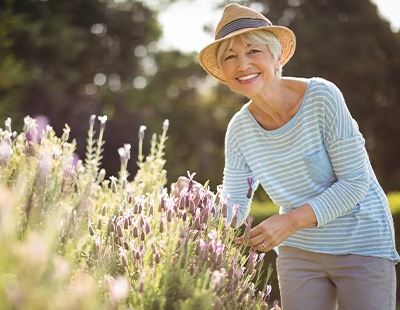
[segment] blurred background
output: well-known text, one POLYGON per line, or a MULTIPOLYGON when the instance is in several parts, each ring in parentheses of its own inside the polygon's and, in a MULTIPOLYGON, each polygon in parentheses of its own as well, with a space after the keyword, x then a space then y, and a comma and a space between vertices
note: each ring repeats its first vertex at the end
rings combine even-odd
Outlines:
MULTIPOLYGON (((224 5, 232 1, 164 0, 1 0, 0 5, 0 123, 12 117, 14 130, 21 131, 25 115, 36 117, 41 124, 49 124, 61 135, 65 122, 71 127, 71 138, 77 139, 77 155, 84 159, 89 118, 91 114, 108 116, 105 139, 103 166, 109 175, 117 175, 120 165, 117 149, 125 143, 132 143, 132 159, 128 167, 132 179, 136 170, 138 130, 141 125, 146 125, 145 154, 148 150, 151 133, 161 133, 164 118, 170 121, 166 153, 168 183, 172 182, 188 171, 196 173, 196 179, 204 184, 208 179, 212 190, 222 181, 224 135, 229 119, 247 101, 206 75, 196 61, 196 55, 201 47, 212 40, 212 33, 224 5)), ((352 115, 357 121, 366 140, 366 145, 375 171, 386 192, 400 190, 400 31, 381 16, 375 3, 368 0, 293 0, 281 1, 259 0, 255 1, 234 1, 261 10, 273 23, 290 27, 297 35, 297 49, 293 58, 284 68, 284 75, 309 77, 318 76, 333 81, 342 90, 352 115)))

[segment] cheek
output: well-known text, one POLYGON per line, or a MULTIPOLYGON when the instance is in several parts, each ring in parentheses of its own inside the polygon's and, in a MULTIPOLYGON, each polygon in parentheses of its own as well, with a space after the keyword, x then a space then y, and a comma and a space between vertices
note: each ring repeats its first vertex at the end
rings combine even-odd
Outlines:
POLYGON ((221 70, 224 76, 227 77, 228 77, 231 70, 230 66, 231 67, 230 65, 229 67, 229 64, 224 63, 222 64, 221 65, 221 70))

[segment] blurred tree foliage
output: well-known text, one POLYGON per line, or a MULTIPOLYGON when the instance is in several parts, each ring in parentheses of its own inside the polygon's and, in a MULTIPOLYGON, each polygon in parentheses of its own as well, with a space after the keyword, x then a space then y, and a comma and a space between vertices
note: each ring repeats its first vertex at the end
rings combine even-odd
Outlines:
MULTIPOLYGON (((157 20, 157 13, 174 0, 159 0, 159 6, 147 6, 150 1, 76 0, 7 0, 0 3, 0 122, 11 116, 16 126, 21 124, 23 115, 45 115, 58 133, 67 122, 72 128, 71 136, 76 138, 80 147, 84 147, 89 116, 93 114, 108 116, 104 157, 104 166, 110 174, 116 175, 119 168, 117 149, 125 143, 132 143, 132 159, 128 168, 133 175, 136 170, 137 133, 140 125, 147 125, 146 135, 159 131, 164 119, 170 119, 169 139, 166 151, 168 178, 170 182, 187 171, 196 172, 198 181, 210 180, 212 188, 221 182, 223 167, 223 147, 225 130, 229 120, 247 99, 233 94, 225 85, 219 85, 204 73, 196 61, 196 54, 184 54, 178 51, 160 51, 157 44, 163 30, 157 20)), ((241 1, 260 10, 275 23, 291 27, 297 35, 297 51, 284 70, 284 75, 305 76, 319 76, 332 80, 341 88, 351 111, 365 135, 370 156, 379 177, 386 190, 399 189, 400 169, 399 154, 400 114, 400 34, 392 32, 387 22, 381 20, 374 5, 367 0, 292 0, 282 1, 241 1)), ((82 158, 85 151, 79 147, 78 152, 82 158)))

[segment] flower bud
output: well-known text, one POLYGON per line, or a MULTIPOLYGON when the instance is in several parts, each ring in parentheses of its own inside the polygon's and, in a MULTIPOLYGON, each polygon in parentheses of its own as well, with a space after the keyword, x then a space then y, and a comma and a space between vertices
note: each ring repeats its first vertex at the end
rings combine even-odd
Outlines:
POLYGON ((227 205, 224 201, 222 204, 222 210, 221 212, 223 217, 226 218, 228 214, 228 210, 227 205))
POLYGON ((121 253, 120 256, 121 261, 122 265, 126 268, 128 268, 129 265, 128 262, 126 255, 123 253, 121 253))
POLYGON ((160 254, 157 250, 157 252, 155 252, 154 257, 155 263, 158 264, 159 264, 160 260, 160 254))
POLYGON ((139 232, 137 226, 135 225, 132 230, 133 237, 137 238, 139 236, 139 232))
POLYGON ((124 240, 123 245, 125 249, 125 250, 129 250, 129 244, 125 241, 124 240))
POLYGON ((117 226, 117 235, 119 238, 123 237, 123 230, 121 225, 119 223, 117 226))
POLYGON ((97 229, 101 230, 102 226, 102 221, 99 217, 97 224, 97 229))
POLYGON ((195 204, 193 200, 189 200, 189 206, 188 210, 190 214, 194 214, 195 212, 195 208, 196 208, 195 204))
POLYGON ((105 216, 107 212, 107 205, 105 202, 102 207, 101 214, 103 216, 105 216))
POLYGON ((91 236, 94 236, 95 233, 93 228, 90 224, 89 227, 89 232, 91 236))

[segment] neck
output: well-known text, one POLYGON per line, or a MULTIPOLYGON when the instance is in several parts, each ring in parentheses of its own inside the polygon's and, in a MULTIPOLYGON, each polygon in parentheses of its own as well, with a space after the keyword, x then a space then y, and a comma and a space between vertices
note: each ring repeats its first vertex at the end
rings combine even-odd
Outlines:
POLYGON ((295 115, 299 108, 305 91, 304 82, 299 82, 298 80, 286 78, 282 78, 272 85, 265 89, 263 93, 251 99, 251 103, 249 109, 252 114, 263 128, 270 130, 276 129, 287 123, 295 115))

